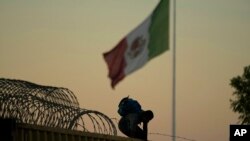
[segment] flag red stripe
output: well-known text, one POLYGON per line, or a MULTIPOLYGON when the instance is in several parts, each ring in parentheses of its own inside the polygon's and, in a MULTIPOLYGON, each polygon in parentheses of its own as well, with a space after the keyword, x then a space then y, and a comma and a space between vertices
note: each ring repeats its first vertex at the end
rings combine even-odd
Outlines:
POLYGON ((126 66, 126 63, 124 55, 127 48, 127 42, 125 38, 121 40, 112 50, 108 52, 103 54, 104 56, 104 58, 108 66, 109 72, 109 77, 111 80, 111 85, 113 89, 117 83, 122 80, 125 76, 124 70, 126 66))

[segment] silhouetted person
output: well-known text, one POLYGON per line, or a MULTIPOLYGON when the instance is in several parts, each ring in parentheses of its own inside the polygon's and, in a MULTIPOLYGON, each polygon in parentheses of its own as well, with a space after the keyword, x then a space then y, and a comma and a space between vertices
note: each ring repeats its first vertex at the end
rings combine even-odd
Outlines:
POLYGON ((118 113, 120 114, 121 118, 118 124, 120 131, 129 137, 141 139, 147 141, 148 123, 154 117, 153 112, 150 110, 145 111, 141 109, 141 106, 137 101, 130 98, 128 97, 124 97, 120 102, 118 108, 119 106, 118 113), (140 124, 143 123, 142 128, 139 127, 139 123, 140 124))

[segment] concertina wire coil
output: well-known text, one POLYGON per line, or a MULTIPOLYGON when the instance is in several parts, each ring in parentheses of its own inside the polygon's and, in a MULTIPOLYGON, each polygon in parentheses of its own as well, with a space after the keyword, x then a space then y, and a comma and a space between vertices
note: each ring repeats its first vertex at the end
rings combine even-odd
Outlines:
POLYGON ((73 130, 78 130, 86 132, 91 132, 103 134, 113 135, 117 135, 117 131, 115 125, 109 117, 102 113, 94 110, 90 110, 84 109, 79 107, 79 104, 77 99, 73 92, 66 88, 59 87, 45 86, 40 85, 25 81, 21 80, 0 78, 0 118, 10 118, 14 119, 19 123, 24 123, 37 125, 51 127, 55 127, 73 130))

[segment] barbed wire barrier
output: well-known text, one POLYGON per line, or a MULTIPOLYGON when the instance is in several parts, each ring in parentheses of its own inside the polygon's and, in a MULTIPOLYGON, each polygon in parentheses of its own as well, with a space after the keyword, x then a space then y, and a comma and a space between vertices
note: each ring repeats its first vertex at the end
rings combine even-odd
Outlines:
POLYGON ((77 99, 73 92, 66 88, 59 87, 45 86, 40 85, 25 81, 21 80, 10 79, 0 78, 0 118, 10 118, 15 119, 17 123, 24 123, 37 125, 51 127, 57 127, 66 129, 77 130, 88 132, 92 132, 102 134, 117 135, 117 131, 115 125, 109 117, 102 113, 94 110, 90 110, 84 109, 79 107, 79 104, 77 99))

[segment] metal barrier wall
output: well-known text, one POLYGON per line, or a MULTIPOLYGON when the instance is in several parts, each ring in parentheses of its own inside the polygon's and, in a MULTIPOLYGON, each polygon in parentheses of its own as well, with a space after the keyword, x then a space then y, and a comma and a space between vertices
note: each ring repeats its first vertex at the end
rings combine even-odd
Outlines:
POLYGON ((47 127, 35 125, 16 123, 15 124, 15 120, 11 119, 0 119, 1 126, 0 127, 0 137, 1 141, 139 141, 141 140, 129 138, 111 135, 109 135, 93 133, 72 130, 60 128, 47 127))

